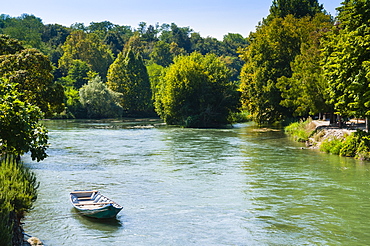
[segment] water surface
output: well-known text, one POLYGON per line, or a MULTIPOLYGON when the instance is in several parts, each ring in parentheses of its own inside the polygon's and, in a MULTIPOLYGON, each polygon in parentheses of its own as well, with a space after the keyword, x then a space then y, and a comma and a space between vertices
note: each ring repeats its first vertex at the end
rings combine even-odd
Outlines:
POLYGON ((95 245, 367 245, 370 240, 370 188, 370 175, 368 163, 303 149, 301 145, 290 140, 280 131, 260 131, 252 124, 237 125, 230 129, 191 129, 164 127, 152 122, 84 121, 45 121, 49 131, 51 145, 48 159, 38 163, 25 158, 26 164, 32 168, 40 182, 39 195, 35 207, 27 216, 24 227, 27 233, 39 237, 47 246, 72 245, 76 246, 95 245), (125 207, 114 221, 99 221, 82 217, 73 210, 68 198, 68 192, 75 189, 97 189, 125 207))

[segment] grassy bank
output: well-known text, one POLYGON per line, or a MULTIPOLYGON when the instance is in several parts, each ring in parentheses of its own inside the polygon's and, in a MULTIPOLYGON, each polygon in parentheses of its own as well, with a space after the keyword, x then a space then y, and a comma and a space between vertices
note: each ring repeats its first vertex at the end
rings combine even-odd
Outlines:
POLYGON ((37 190, 38 184, 35 175, 31 172, 19 161, 11 156, 0 158, 0 237, 1 245, 7 246, 10 245, 23 245, 23 230, 20 222, 26 212, 30 210, 37 196, 37 190))
POLYGON ((360 130, 350 132, 346 129, 334 128, 318 127, 312 119, 293 123, 286 127, 285 131, 288 135, 292 136, 295 141, 305 142, 312 146, 319 148, 320 151, 337 155, 348 157, 352 157, 363 160, 370 160, 370 134, 364 131, 360 130))
POLYGON ((311 118, 308 119, 304 121, 302 119, 301 121, 292 123, 286 127, 285 128, 285 132, 292 137, 296 141, 301 142, 305 142, 309 140, 309 139, 315 131, 316 130, 316 126, 313 122, 311 118))

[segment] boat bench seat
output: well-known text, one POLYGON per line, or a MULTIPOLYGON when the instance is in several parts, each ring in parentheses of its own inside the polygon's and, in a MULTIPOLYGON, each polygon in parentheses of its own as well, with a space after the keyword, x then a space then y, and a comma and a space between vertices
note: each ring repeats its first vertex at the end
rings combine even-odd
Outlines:
POLYGON ((91 200, 91 196, 87 197, 79 197, 78 200, 91 200))
POLYGON ((96 203, 84 203, 80 204, 82 203, 78 204, 74 204, 77 206, 88 206, 92 205, 90 206, 99 205, 103 205, 113 203, 111 202, 100 202, 96 203))

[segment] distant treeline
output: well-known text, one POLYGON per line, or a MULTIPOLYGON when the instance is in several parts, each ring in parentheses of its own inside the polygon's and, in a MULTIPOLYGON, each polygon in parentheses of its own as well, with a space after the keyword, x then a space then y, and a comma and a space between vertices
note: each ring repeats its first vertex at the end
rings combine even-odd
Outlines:
MULTIPOLYGON (((74 24, 70 27, 54 24, 44 25, 41 19, 32 15, 24 14, 19 17, 12 17, 5 15, 0 16, 0 33, 20 41, 24 48, 36 48, 50 58, 53 66, 54 81, 63 86, 65 97, 63 103, 66 109, 53 115, 59 117, 97 118, 106 117, 156 115, 153 104, 155 99, 152 91, 161 74, 163 69, 174 63, 175 57, 182 56, 197 52, 203 55, 214 54, 225 63, 227 70, 227 79, 235 84, 239 79, 240 71, 244 63, 237 53, 238 49, 246 48, 249 42, 242 35, 231 33, 225 35, 222 41, 209 37, 204 38, 188 27, 179 27, 175 24, 149 25, 143 22, 139 23, 139 27, 135 28, 128 26, 117 25, 107 21, 97 23, 93 21, 88 27, 81 23, 74 24), (138 61, 132 62, 119 69, 126 69, 124 73, 117 75, 117 71, 109 75, 109 69, 120 60, 124 61, 130 49, 138 61), (79 92, 81 88, 93 79, 102 83, 99 88, 85 88, 83 92, 79 92), (97 98, 97 90, 108 90, 103 104, 103 98, 97 98), (116 79, 123 81, 128 85, 117 85, 116 79), (112 90, 122 93, 114 94, 112 90), (133 78, 141 78, 138 82, 133 78), (145 66, 140 68, 140 63, 145 66), (129 72, 132 67, 133 71, 129 72)), ((96 82, 89 87, 98 85, 96 82)))
POLYGON ((0 32, 20 41, 24 48, 36 48, 49 58, 52 63, 54 94, 59 95, 54 101, 54 108, 46 115, 56 117, 88 117, 93 118, 150 115, 159 115, 169 123, 192 126, 216 125, 234 120, 231 116, 240 111, 249 112, 249 117, 259 123, 271 123, 294 117, 305 117, 322 113, 334 113, 344 116, 366 117, 370 113, 369 72, 369 0, 347 0, 338 8, 339 14, 336 19, 328 14, 317 0, 273 0, 269 16, 262 19, 255 31, 245 38, 238 34, 229 33, 220 41, 211 37, 202 37, 189 27, 179 27, 175 24, 149 25, 143 22, 136 28, 114 24, 108 21, 91 23, 87 26, 81 23, 74 24, 70 27, 54 24, 43 25, 41 18, 25 14, 19 17, 0 16, 0 32), (191 63, 184 63, 183 59, 194 52, 199 59, 196 70, 191 63), (213 68, 216 63, 200 61, 211 57, 221 63, 213 68), (179 68, 181 62, 184 73, 175 74, 171 71, 179 68), (181 83, 186 83, 181 88, 181 97, 176 91, 181 83), (215 105, 216 101, 222 102, 223 106, 215 105), (206 98, 199 97, 207 94, 206 98))

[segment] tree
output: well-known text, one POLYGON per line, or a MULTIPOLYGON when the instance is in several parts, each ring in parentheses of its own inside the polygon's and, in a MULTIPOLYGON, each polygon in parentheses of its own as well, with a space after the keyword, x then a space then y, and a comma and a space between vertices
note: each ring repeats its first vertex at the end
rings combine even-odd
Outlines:
POLYGON ((49 24, 44 26, 41 37, 43 44, 44 42, 43 48, 43 52, 48 55, 52 63, 56 66, 58 65, 58 62, 63 52, 61 47, 70 33, 70 29, 61 25, 57 24, 49 24))
POLYGON ((93 32, 97 33, 97 34, 102 36, 102 38, 110 31, 114 28, 115 25, 109 21, 104 21, 102 22, 91 22, 89 26, 87 28, 88 31, 92 33, 93 32))
POLYGON ((158 40, 157 35, 159 31, 158 28, 158 23, 155 28, 154 26, 150 25, 147 28, 147 24, 144 22, 140 22, 139 25, 138 31, 140 34, 142 40, 146 42, 154 42, 158 40))
POLYGON ((89 72, 91 72, 91 71, 87 63, 83 61, 79 60, 74 60, 70 69, 68 72, 68 77, 72 80, 74 88, 79 89, 85 84, 87 84, 87 83, 89 79, 89 72))
POLYGON ((291 64, 292 72, 292 76, 288 78, 284 76, 278 79, 277 87, 282 93, 282 100, 280 104, 293 110, 293 116, 304 116, 313 115, 323 112, 332 113, 333 109, 331 104, 327 102, 328 98, 327 92, 328 84, 323 75, 322 62, 322 43, 321 41, 333 26, 330 16, 324 15, 318 15, 304 26, 309 34, 308 39, 301 44, 301 54, 297 55, 291 64))
POLYGON ((40 161, 47 157, 46 150, 48 146, 48 140, 47 131, 44 126, 37 122, 43 115, 38 107, 22 100, 22 95, 17 91, 16 84, 12 84, 6 79, 0 79, 0 136, 1 156, 6 155, 10 155, 19 156, 24 154, 30 152, 33 160, 40 161))
POLYGON ((325 12, 322 4, 320 5, 317 0, 273 0, 272 6, 270 8, 270 14, 267 19, 270 20, 274 18, 283 18, 289 15, 293 15, 296 18, 302 18, 308 16, 314 17, 316 14, 325 12))
POLYGON ((28 48, 33 48, 42 49, 42 42, 41 37, 44 26, 41 19, 33 15, 23 14, 19 17, 13 18, 9 17, 4 20, 4 25, 2 33, 10 36, 11 37, 24 42, 24 45, 28 48))
POLYGON ((13 54, 20 51, 24 49, 24 48, 18 40, 8 37, 10 36, 4 35, 0 35, 0 55, 6 55, 13 54))
POLYGON ((326 41, 324 48, 325 61, 324 68, 325 77, 329 83, 328 91, 330 95, 331 101, 334 105, 337 112, 342 115, 347 116, 368 117, 370 114, 370 94, 369 90, 370 82, 370 63, 369 59, 370 55, 370 2, 366 0, 346 0, 340 8, 338 17, 339 23, 338 29, 332 32, 326 41))
POLYGON ((122 107, 118 104, 120 93, 115 92, 109 89, 105 83, 100 80, 102 79, 98 76, 91 80, 79 90, 80 100, 83 107, 87 109, 88 117, 93 118, 97 118, 118 117, 122 116, 122 107))
POLYGON ((41 37, 43 42, 49 44, 53 47, 57 47, 62 45, 66 40, 70 33, 70 31, 67 27, 57 24, 48 24, 44 26, 41 37))
POLYGON ((152 99, 153 103, 155 101, 155 97, 157 94, 160 87, 160 84, 163 72, 164 71, 164 67, 158 64, 152 62, 146 66, 147 68, 148 73, 150 81, 152 95, 152 99))
POLYGON ((170 51, 170 44, 166 43, 163 41, 159 41, 157 42, 156 42, 150 55, 151 61, 152 61, 157 64, 162 66, 165 67, 169 66, 173 61, 173 55, 170 51))
POLYGON ((105 37, 103 42, 108 45, 115 56, 116 57, 122 50, 124 46, 124 41, 120 35, 117 32, 109 31, 105 37))
MULTIPOLYGON (((250 35, 250 44, 241 54, 246 63, 242 69, 240 90, 242 93, 242 99, 243 107, 252 114, 254 120, 260 124, 265 123, 272 123, 284 119, 292 114, 291 109, 281 105, 282 98, 280 90, 277 85, 278 78, 285 76, 289 79, 292 75, 292 70, 290 65, 294 60, 296 56, 300 54, 302 43, 306 43, 309 38, 310 32, 315 30, 307 28, 313 19, 309 16, 299 19, 289 15, 284 18, 276 18, 267 23, 258 27, 256 32, 250 35)), ((319 18, 326 19, 321 17, 316 17, 319 18)))
POLYGON ((17 89, 21 94, 22 100, 38 106, 47 117, 64 110, 63 101, 64 96, 63 89, 61 85, 53 81, 52 68, 50 61, 47 57, 35 49, 25 49, 22 47, 17 45, 15 40, 11 41, 5 36, 0 36, 0 41, 4 46, 0 48, 0 50, 4 50, 5 55, 0 55, 0 76, 9 79, 9 82, 17 84, 17 89), (8 51, 16 51, 15 53, 11 53, 8 51), (11 47, 6 47, 8 43, 11 47))
POLYGON ((191 45, 190 38, 189 36, 192 31, 193 30, 188 27, 178 27, 175 23, 171 23, 171 25, 166 24, 162 25, 162 32, 159 38, 161 40, 169 44, 173 42, 177 44, 179 48, 183 48, 186 52, 190 52, 191 50, 191 45))
POLYGON ((86 34, 86 33, 80 30, 76 30, 71 33, 62 47, 64 52, 63 56, 59 59, 59 66, 64 72, 66 74, 73 64, 74 60, 80 60, 86 62, 90 66, 93 71, 98 72, 101 77, 105 78, 107 74, 107 70, 110 65, 113 61, 113 54, 107 45, 103 43, 95 33, 86 34))
POLYGON ((156 97, 155 105, 157 113, 169 124, 176 124, 188 127, 206 127, 223 125, 228 123, 228 119, 229 113, 235 111, 237 107, 238 95, 235 87, 229 80, 229 71, 224 63, 215 54, 209 54, 204 56, 196 52, 188 56, 180 56, 176 58, 174 64, 170 65, 166 70, 156 97))
POLYGON ((140 53, 134 51, 134 48, 129 47, 120 53, 115 61, 110 67, 108 73, 108 84, 109 88, 122 94, 120 98, 120 104, 128 114, 141 114, 150 112, 152 107, 150 83, 148 73, 140 54, 140 53))

